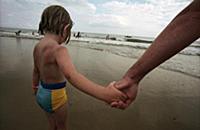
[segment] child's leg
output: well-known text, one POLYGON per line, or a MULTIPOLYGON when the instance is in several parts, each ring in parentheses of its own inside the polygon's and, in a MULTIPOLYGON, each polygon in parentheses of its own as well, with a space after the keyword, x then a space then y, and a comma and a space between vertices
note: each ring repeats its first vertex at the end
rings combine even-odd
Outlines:
POLYGON ((67 130, 67 103, 65 104, 61 107, 59 108, 54 112, 54 116, 56 121, 56 126, 58 130, 67 130))
POLYGON ((50 113, 46 112, 47 118, 48 118, 49 126, 49 130, 57 130, 56 124, 55 115, 54 113, 50 113))

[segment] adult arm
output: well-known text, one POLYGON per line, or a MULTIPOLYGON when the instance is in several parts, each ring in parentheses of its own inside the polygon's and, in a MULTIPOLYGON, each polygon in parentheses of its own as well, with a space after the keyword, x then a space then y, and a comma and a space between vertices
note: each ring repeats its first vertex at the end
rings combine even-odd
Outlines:
POLYGON ((196 1, 197 2, 193 2, 180 13, 160 34, 146 51, 143 55, 128 71, 125 75, 125 77, 128 77, 138 82, 148 73, 159 65, 173 56, 182 50, 193 42, 200 37, 200 2, 196 1))
POLYGON ((116 83, 116 87, 121 90, 125 92, 128 96, 130 100, 127 100, 126 104, 120 103, 112 103, 112 106, 117 107, 123 109, 130 105, 132 101, 136 98, 138 87, 139 82, 151 71, 162 63, 164 62, 188 46, 193 42, 200 37, 200 0, 195 0, 197 1, 194 1, 176 16, 169 24, 158 36, 154 41, 152 44, 139 59, 126 73, 122 79, 116 83))

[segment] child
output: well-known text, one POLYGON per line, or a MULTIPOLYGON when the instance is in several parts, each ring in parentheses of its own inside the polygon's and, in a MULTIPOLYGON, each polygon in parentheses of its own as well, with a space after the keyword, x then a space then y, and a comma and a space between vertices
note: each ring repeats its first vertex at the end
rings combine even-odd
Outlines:
POLYGON ((101 86, 92 82, 85 77, 76 70, 71 60, 66 47, 61 46, 62 43, 66 41, 67 44, 70 39, 71 30, 72 26, 72 21, 69 14, 63 7, 55 5, 56 6, 51 6, 45 9, 41 17, 41 20, 39 26, 39 33, 44 34, 44 38, 35 46, 33 54, 34 60, 33 79, 32 86, 36 95, 36 99, 41 108, 47 113, 47 115, 51 130, 66 130, 67 106, 67 97, 65 87, 66 83, 66 79, 75 87, 80 90, 96 98, 104 101, 110 103, 114 101, 123 101, 126 99, 126 95, 125 95, 113 87, 113 83, 112 83, 106 87, 101 86))

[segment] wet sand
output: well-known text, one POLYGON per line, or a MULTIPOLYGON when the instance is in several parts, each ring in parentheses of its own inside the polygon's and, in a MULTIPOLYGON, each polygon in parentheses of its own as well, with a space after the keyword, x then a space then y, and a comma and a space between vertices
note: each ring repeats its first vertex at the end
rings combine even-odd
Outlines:
MULTIPOLYGON (((69 95, 69 126, 70 130, 153 130, 200 130, 200 79, 176 72, 159 69, 155 69, 142 81, 138 96, 136 100, 129 108, 124 111, 110 108, 102 102, 97 100, 78 91, 68 84, 67 90, 69 95)), ((48 130, 48 125, 45 115, 36 103, 33 95, 31 89, 32 54, 33 47, 38 42, 36 40, 0 37, 0 89, 0 130, 48 130)), ((90 79, 100 84, 105 85, 114 80, 118 80, 136 60, 116 55, 101 51, 72 46, 68 46, 72 58, 75 65, 80 72, 90 79)))

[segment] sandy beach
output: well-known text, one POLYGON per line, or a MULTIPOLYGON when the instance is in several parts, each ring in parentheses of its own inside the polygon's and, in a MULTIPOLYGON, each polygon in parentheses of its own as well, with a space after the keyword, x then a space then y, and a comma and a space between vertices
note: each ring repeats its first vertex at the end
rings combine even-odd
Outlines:
MULTIPOLYGON (((69 97, 69 126, 70 130, 200 130, 200 78, 177 72, 160 68, 157 68, 145 77, 145 79, 141 82, 138 96, 135 102, 127 109, 123 111, 111 108, 104 103, 93 98, 77 90, 68 83, 66 90, 67 89, 69 97)), ((15 38, 0 37, 0 109, 0 130, 48 130, 48 125, 45 115, 36 103, 31 90, 31 77, 33 63, 32 58, 32 51, 34 46, 39 40, 15 38)), ((93 81, 102 85, 106 85, 113 80, 119 80, 127 70, 137 59, 117 55, 109 53, 108 51, 97 50, 82 47, 71 43, 68 47, 70 54, 77 69, 88 78, 93 81)), ((189 62, 194 61, 196 69, 200 64, 200 60, 199 56, 191 57, 184 60, 185 64, 185 68, 189 67, 189 62)))

